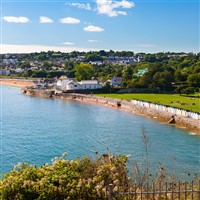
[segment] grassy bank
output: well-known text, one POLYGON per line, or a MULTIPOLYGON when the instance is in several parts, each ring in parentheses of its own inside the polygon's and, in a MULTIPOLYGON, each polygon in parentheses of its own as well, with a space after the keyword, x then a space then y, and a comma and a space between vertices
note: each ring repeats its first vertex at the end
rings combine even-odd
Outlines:
POLYGON ((190 110, 194 112, 199 112, 200 110, 200 99, 198 98, 182 96, 175 94, 172 95, 168 94, 99 94, 96 96, 103 96, 111 98, 115 98, 125 100, 130 100, 135 99, 152 102, 152 103, 156 103, 170 106, 187 110, 190 110))

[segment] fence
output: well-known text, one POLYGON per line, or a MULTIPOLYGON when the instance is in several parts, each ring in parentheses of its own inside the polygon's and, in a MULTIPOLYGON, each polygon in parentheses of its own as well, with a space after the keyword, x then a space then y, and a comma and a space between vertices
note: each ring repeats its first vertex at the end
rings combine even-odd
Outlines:
POLYGON ((149 102, 138 100, 131 100, 131 103, 135 105, 144 106, 142 107, 150 108, 166 112, 168 112, 174 115, 178 115, 190 118, 199 120, 200 118, 200 113, 188 111, 189 110, 185 110, 173 107, 157 104, 149 102))
POLYGON ((173 182, 167 183, 169 182, 161 183, 162 182, 155 184, 155 183, 143 185, 141 185, 138 187, 136 183, 135 183, 134 187, 130 188, 129 188, 127 192, 122 192, 114 191, 113 184, 110 184, 108 189, 108 200, 123 200, 121 199, 128 200, 200 200, 200 180, 195 183, 193 182, 180 182, 180 181, 177 183, 173 182))

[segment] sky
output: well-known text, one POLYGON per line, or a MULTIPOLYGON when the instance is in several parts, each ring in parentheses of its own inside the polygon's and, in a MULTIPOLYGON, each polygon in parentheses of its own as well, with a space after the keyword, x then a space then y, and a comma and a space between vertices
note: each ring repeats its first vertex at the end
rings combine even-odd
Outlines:
POLYGON ((128 51, 149 53, 164 52, 199 52, 199 0, 136 0, 79 0, 77 1, 69 0, 1 0, 1 15, 0 19, 1 25, 1 44, 0 53, 24 53, 46 51, 51 50, 64 52, 77 51, 88 51, 103 50, 128 51))

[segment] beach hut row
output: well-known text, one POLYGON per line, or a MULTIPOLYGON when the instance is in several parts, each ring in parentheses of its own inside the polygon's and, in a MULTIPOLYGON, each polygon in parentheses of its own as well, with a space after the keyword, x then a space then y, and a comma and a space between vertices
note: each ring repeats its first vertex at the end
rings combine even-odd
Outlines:
POLYGON ((138 100, 131 100, 131 102, 132 104, 142 106, 147 108, 151 108, 157 110, 171 113, 173 115, 177 115, 190 118, 200 120, 200 113, 194 112, 187 110, 185 110, 178 108, 168 106, 159 104, 157 104, 150 102, 138 100))

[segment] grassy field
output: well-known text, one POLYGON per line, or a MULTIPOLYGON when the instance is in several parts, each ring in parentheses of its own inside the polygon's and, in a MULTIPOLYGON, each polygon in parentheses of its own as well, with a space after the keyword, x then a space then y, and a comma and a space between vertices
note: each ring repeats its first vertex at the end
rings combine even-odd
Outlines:
POLYGON ((175 94, 170 95, 168 94, 137 94, 133 93, 135 94, 99 94, 96 96, 103 96, 111 98, 115 98, 125 100, 130 100, 135 99, 147 101, 155 103, 162 104, 166 105, 183 109, 188 110, 190 110, 194 112, 200 112, 200 98, 196 98, 190 97, 182 96, 175 94))

